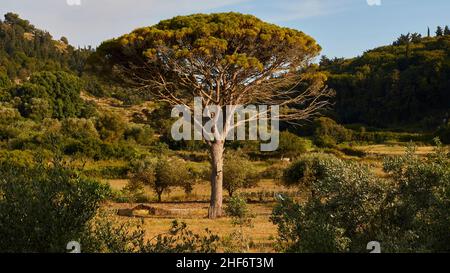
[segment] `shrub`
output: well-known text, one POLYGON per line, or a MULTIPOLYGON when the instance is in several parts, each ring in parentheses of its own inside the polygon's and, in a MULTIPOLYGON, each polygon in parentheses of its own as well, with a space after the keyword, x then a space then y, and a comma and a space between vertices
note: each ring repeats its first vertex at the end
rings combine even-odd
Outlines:
POLYGON ((3 161, 0 165, 0 191, 2 198, 0 198, 0 246, 2 252, 65 252, 66 243, 82 236, 85 231, 86 225, 95 215, 100 204, 108 194, 109 188, 94 181, 80 177, 70 170, 57 163, 50 167, 40 163, 34 167, 17 166, 3 161))
POLYGON ((390 251, 405 252, 449 252, 450 238, 448 231, 450 227, 450 160, 445 149, 439 143, 435 153, 423 159, 415 155, 413 147, 409 147, 407 154, 403 156, 387 158, 384 163, 384 169, 389 175, 389 179, 393 181, 393 186, 390 190, 387 198, 384 203, 383 215, 386 222, 383 226, 384 247, 390 251))
POLYGON ((80 97, 81 85, 79 78, 65 72, 41 72, 32 75, 29 82, 15 87, 11 89, 11 95, 20 99, 19 110, 24 117, 31 117, 37 119, 41 119, 47 117, 52 117, 60 119, 67 117, 75 117, 80 116, 84 103, 80 97))
POLYGON ((312 155, 303 157, 286 170, 284 177, 284 184, 297 186, 309 193, 306 203, 297 203, 286 197, 282 197, 274 210, 271 218, 274 223, 278 225, 279 238, 278 243, 281 250, 289 252, 343 252, 347 251, 356 252, 365 251, 366 242, 377 239, 374 228, 379 224, 378 213, 380 206, 379 201, 383 199, 384 193, 382 181, 372 174, 365 165, 344 161, 330 155, 312 155))
POLYGON ((6 107, 0 104, 0 124, 9 124, 13 123, 17 120, 21 118, 21 116, 17 109, 8 107, 6 107))
POLYGON ((122 116, 116 113, 110 112, 103 112, 98 118, 96 122, 96 127, 101 139, 105 141, 110 143, 115 142, 122 138, 126 128, 126 123, 122 116))
POLYGON ((7 75, 4 73, 0 71, 0 90, 6 88, 8 88, 11 84, 11 83, 7 75))
POLYGON ((180 186, 186 189, 194 180, 194 178, 190 171, 182 160, 174 158, 169 158, 165 156, 162 156, 158 158, 147 158, 136 160, 131 163, 131 168, 130 181, 128 188, 132 190, 138 190, 144 186, 148 186, 157 194, 158 202, 162 202, 162 194, 165 192, 169 192, 172 187, 180 186))
POLYGON ((223 243, 225 248, 225 252, 241 252, 250 250, 250 240, 246 235, 244 231, 244 227, 253 227, 252 220, 254 216, 249 209, 246 201, 243 197, 239 196, 234 196, 230 198, 225 209, 226 214, 231 217, 233 226, 237 226, 239 228, 233 232, 225 239, 223 243))
POLYGON ((100 137, 97 131, 93 121, 89 119, 80 118, 67 118, 62 121, 62 133, 67 136, 78 140, 91 139, 96 139, 100 137))
POLYGON ((258 181, 258 173, 252 163, 242 154, 238 152, 230 152, 225 155, 225 159, 223 169, 223 187, 228 191, 230 198, 238 189, 245 188, 251 188, 256 186, 258 181))
POLYGON ((155 141, 155 134, 151 127, 150 127, 146 125, 130 124, 126 130, 125 129, 124 136, 125 140, 134 140, 137 144, 146 145, 150 145, 154 143, 155 141))
POLYGON ((231 217, 233 218, 233 224, 237 225, 241 225, 248 224, 251 219, 253 216, 250 212, 246 201, 243 197, 239 196, 234 196, 229 199, 229 200, 225 209, 226 214, 231 217))
POLYGON ((352 131, 347 129, 344 127, 338 124, 333 120, 325 117, 321 117, 314 122, 314 128, 315 126, 314 135, 314 142, 318 147, 332 148, 338 144, 352 140, 352 131))
POLYGON ((281 197, 272 215, 272 221, 278 225, 279 238, 278 243, 280 250, 291 252, 363 252, 368 241, 380 241, 384 252, 446 252, 450 243, 448 233, 450 226, 450 160, 446 150, 439 145, 436 152, 424 159, 414 155, 414 150, 411 146, 406 155, 387 158, 383 167, 389 177, 383 179, 375 177, 364 165, 345 161, 329 156, 311 156, 303 158, 291 166, 285 173, 284 182, 288 185, 296 185, 308 191, 309 196, 306 202, 298 203, 288 197, 281 197))
POLYGON ((277 150, 277 154, 282 157, 284 158, 285 157, 289 158, 298 156, 301 154, 306 152, 308 147, 306 140, 292 133, 285 131, 280 133, 280 141, 279 146, 277 150))

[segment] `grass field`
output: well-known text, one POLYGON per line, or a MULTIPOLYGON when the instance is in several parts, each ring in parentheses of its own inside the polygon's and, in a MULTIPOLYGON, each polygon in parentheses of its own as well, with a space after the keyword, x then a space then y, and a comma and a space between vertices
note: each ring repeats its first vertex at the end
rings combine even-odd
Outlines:
MULTIPOLYGON (((187 196, 181 188, 176 188, 167 194, 164 194, 162 203, 151 202, 147 204, 153 207, 169 210, 175 213, 170 216, 147 216, 143 218, 144 223, 143 226, 147 233, 147 237, 150 238, 166 232, 170 226, 172 221, 177 220, 185 222, 192 231, 200 234, 204 233, 206 228, 223 237, 232 233, 237 228, 232 225, 230 218, 226 217, 216 220, 211 220, 206 217, 209 204, 210 187, 208 182, 204 181, 195 185, 192 194, 187 196)), ((277 234, 277 228, 270 220, 270 216, 275 203, 269 200, 264 202, 252 202, 248 205, 251 211, 255 216, 253 223, 253 227, 248 227, 243 230, 251 242, 251 252, 273 252, 274 239, 277 234)), ((367 157, 359 159, 370 165, 375 174, 382 176, 386 175, 382 169, 382 159, 384 156, 399 155, 405 153, 407 147, 399 145, 372 145, 356 147, 366 152, 367 157)), ((269 179, 265 179, 260 181, 257 187, 240 191, 250 193, 267 192, 297 192, 297 189, 287 188, 276 181, 269 179)), ((122 203, 116 203, 110 202, 104 206, 113 213, 119 209, 133 208, 138 204, 122 203)), ((109 183, 112 189, 117 190, 122 190, 129 182, 125 179, 104 180, 104 182, 109 183)), ((425 156, 433 151, 434 147, 418 147, 416 151, 418 155, 425 156)), ((268 165, 263 162, 255 162, 255 165, 262 170, 268 165)), ((115 216, 119 222, 130 218, 129 217, 119 216, 115 216)), ((146 194, 154 198, 154 194, 150 189, 146 189, 146 194)), ((225 203, 228 197, 226 191, 224 191, 225 203)))
MULTIPOLYGON (((209 183, 205 182, 194 185, 193 193, 187 197, 183 190, 179 188, 175 189, 168 194, 164 195, 162 204, 154 202, 146 204, 157 208, 173 211, 175 215, 167 216, 147 216, 143 218, 145 228, 148 238, 152 238, 167 231, 172 221, 176 220, 185 222, 191 230, 197 233, 203 234, 206 228, 221 236, 227 236, 238 228, 233 226, 230 218, 226 217, 216 220, 207 219, 207 213, 209 205, 208 201, 210 193, 209 183), (186 200, 196 200, 194 201, 186 202, 186 200)), ((273 251, 273 245, 277 232, 276 226, 270 221, 270 216, 275 202, 268 201, 259 203, 250 203, 249 208, 255 216, 253 220, 253 227, 245 227, 244 231, 251 243, 251 251, 256 252, 269 252, 273 251)), ((295 191, 295 189, 289 189, 280 185, 272 180, 261 180, 257 187, 250 189, 245 189, 241 192, 256 192, 269 191, 278 192, 295 191)), ((107 209, 114 212, 119 209, 133 208, 138 204, 122 203, 109 203, 105 205, 107 209)), ((122 190, 127 184, 128 180, 108 180, 108 182, 114 190, 122 190)), ((123 220, 129 217, 116 216, 118 220, 123 220)), ((146 194, 152 195, 153 194, 148 188, 146 194)), ((225 201, 228 196, 225 192, 225 201)))

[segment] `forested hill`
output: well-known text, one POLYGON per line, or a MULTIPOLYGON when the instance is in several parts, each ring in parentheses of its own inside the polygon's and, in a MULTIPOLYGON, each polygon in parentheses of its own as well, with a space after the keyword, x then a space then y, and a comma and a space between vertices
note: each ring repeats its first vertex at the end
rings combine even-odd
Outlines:
POLYGON ((445 31, 439 28, 435 37, 427 37, 423 38, 417 34, 402 35, 393 45, 381 47, 368 51, 359 57, 350 59, 333 59, 323 58, 321 62, 321 68, 329 73, 328 85, 336 90, 335 112, 338 120, 342 123, 360 123, 382 128, 400 128, 411 127, 419 129, 432 130, 446 122, 450 114, 450 30, 446 27, 445 31))
POLYGON ((27 21, 20 18, 17 14, 11 13, 5 15, 4 21, 0 20, 0 85, 5 85, 9 82, 22 81, 28 78, 32 73, 40 71, 52 71, 61 70, 81 73, 85 61, 91 50, 89 49, 76 49, 70 45, 67 39, 63 37, 59 40, 53 40, 52 36, 47 32, 36 28, 27 21))

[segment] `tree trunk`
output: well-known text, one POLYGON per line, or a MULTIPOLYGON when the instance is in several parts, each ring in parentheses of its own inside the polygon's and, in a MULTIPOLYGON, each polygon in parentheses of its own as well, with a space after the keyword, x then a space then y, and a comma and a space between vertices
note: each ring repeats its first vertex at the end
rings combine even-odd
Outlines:
POLYGON ((223 187, 223 163, 224 141, 217 141, 212 143, 210 148, 211 156, 211 194, 210 205, 208 213, 208 217, 211 219, 215 219, 222 216, 223 187))
POLYGON ((158 204, 159 203, 163 202, 162 201, 162 196, 163 192, 157 191, 158 204))

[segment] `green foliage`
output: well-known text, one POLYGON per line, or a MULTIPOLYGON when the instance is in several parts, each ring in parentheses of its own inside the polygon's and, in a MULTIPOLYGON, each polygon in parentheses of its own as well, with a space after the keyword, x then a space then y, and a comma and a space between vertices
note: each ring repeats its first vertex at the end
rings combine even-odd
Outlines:
POLYGON ((384 203, 385 221, 383 228, 384 246, 391 251, 408 252, 448 252, 450 241, 448 234, 450 227, 450 159, 445 148, 441 147, 439 141, 436 152, 424 160, 414 154, 414 147, 409 147, 407 154, 400 157, 387 158, 384 163, 384 169, 395 183, 384 203))
POLYGON ((249 225, 252 217, 254 217, 251 213, 249 209, 246 201, 243 197, 239 196, 234 196, 229 199, 229 200, 225 209, 225 213, 226 212, 228 216, 232 217, 234 226, 235 225, 249 225))
POLYGON ((378 215, 379 201, 383 199, 383 183, 370 172, 366 166, 341 160, 329 155, 322 155, 316 156, 312 155, 301 159, 285 172, 285 183, 299 187, 309 193, 309 197, 305 203, 297 203, 286 197, 280 197, 280 201, 273 212, 272 221, 278 225, 279 237, 279 246, 283 251, 292 252, 363 252, 368 242, 376 239, 372 225, 378 221, 378 215))
POLYGON ((7 75, 0 71, 0 90, 4 89, 10 86, 11 83, 7 75))
POLYGON ((123 136, 125 140, 133 140, 135 143, 143 145, 149 145, 153 144, 156 140, 155 138, 155 134, 153 130, 150 126, 146 125, 134 124, 130 124, 126 129, 123 136))
POLYGON ((114 142, 120 139, 123 135, 126 129, 126 121, 118 113, 110 112, 103 112, 98 116, 96 123, 96 127, 101 139, 107 142, 114 142))
POLYGON ((162 201, 162 194, 165 192, 170 192, 171 187, 184 187, 188 193, 192 187, 192 183, 194 182, 194 178, 190 170, 186 166, 185 162, 176 158, 169 158, 163 155, 158 158, 150 158, 146 157, 142 159, 138 159, 131 162, 131 172, 129 184, 127 188, 133 191, 138 190, 145 186, 150 187, 157 195, 159 203, 162 201))
POLYGON ((230 152, 225 155, 223 170, 223 186, 228 192, 230 196, 234 196, 233 195, 238 189, 245 188, 251 188, 256 186, 258 181, 258 173, 255 169, 254 165, 240 152, 230 152))
POLYGON ((141 28, 121 37, 104 42, 90 59, 90 64, 94 70, 113 79, 120 80, 128 84, 139 85, 144 82, 137 80, 139 76, 146 82, 156 79, 161 75, 170 80, 171 90, 178 91, 176 97, 192 100, 192 93, 188 89, 194 85, 201 85, 201 89, 206 90, 213 87, 208 85, 213 83, 191 81, 199 76, 213 75, 209 73, 221 70, 226 78, 235 79, 239 84, 260 74, 268 67, 274 66, 273 59, 278 59, 280 63, 295 69, 305 66, 305 61, 314 57, 320 52, 321 48, 312 38, 297 30, 279 27, 275 25, 264 22, 253 16, 230 12, 213 14, 196 14, 188 16, 178 16, 168 20, 164 20, 154 26, 141 28), (137 77, 130 78, 128 73, 122 72, 132 70, 137 77), (196 69, 197 63, 205 67, 201 69, 196 69), (185 75, 190 75, 187 82, 185 75))
POLYGON ((21 116, 17 109, 15 108, 8 107, 1 104, 0 105, 0 124, 10 124, 17 120, 21 118, 21 116))
POLYGON ((384 252, 448 252, 450 223, 448 212, 450 208, 450 159, 445 149, 438 145, 436 152, 424 160, 414 154, 414 149, 410 148, 405 156, 387 158, 384 164, 384 170, 389 176, 383 179, 377 177, 369 171, 367 167, 358 163, 344 161, 329 155, 305 156, 285 171, 284 183, 289 186, 296 186, 310 194, 307 200, 300 203, 284 196, 279 198, 279 204, 275 207, 271 219, 279 228, 278 248, 287 252, 365 252, 365 246, 370 241, 380 241, 384 252))
POLYGON ((296 157, 300 155, 301 154, 306 152, 308 147, 308 144, 305 139, 301 138, 298 136, 294 134, 287 131, 284 131, 280 133, 280 139, 279 146, 277 150, 278 155, 281 155, 281 157, 288 157, 286 158, 296 157))
POLYGON ((62 126, 61 131, 65 136, 81 140, 94 138, 95 139, 99 137, 99 135, 96 129, 93 121, 89 119, 68 118, 62 121, 62 126))
POLYGON ((321 117, 314 122, 314 142, 317 146, 327 148, 333 148, 338 144, 352 140, 352 132, 344 127, 338 124, 334 120, 325 117, 321 117))
POLYGON ((425 38, 414 37, 410 35, 402 38, 392 46, 386 46, 367 51, 362 56, 351 59, 337 59, 331 60, 324 58, 321 63, 321 68, 329 74, 327 84, 336 91, 335 112, 340 122, 347 124, 354 123, 360 123, 381 128, 408 126, 428 130, 435 130, 448 115, 448 110, 450 106, 449 87, 450 63, 450 36, 444 36, 425 38))
POLYGON ((242 252, 249 252, 251 242, 249 238, 244 231, 244 227, 253 227, 252 219, 255 217, 251 212, 248 206, 246 201, 243 197, 239 196, 232 196, 229 200, 225 210, 226 214, 231 217, 233 226, 238 227, 238 229, 234 231, 223 239, 222 244, 225 252, 239 253, 242 252))
POLYGON ((0 202, 0 244, 2 252, 65 252, 65 247, 68 242, 78 238, 85 232, 86 223, 93 218, 100 204, 109 193, 109 188, 94 181, 77 176, 74 172, 62 166, 56 161, 50 168, 41 162, 34 167, 20 166, 7 162, 0 162, 0 191, 1 195, 0 202))
MULTIPOLYGON (((89 49, 76 49, 68 44, 67 40, 63 41, 55 41, 48 32, 37 29, 26 20, 21 19, 17 14, 11 13, 6 13, 4 22, 0 20, 0 74, 5 73, 11 81, 20 80, 26 80, 31 74, 41 71, 54 71, 59 70, 68 71, 72 71, 80 75, 83 70, 85 61, 92 51, 89 49)), ((0 90, 2 84, 0 82, 0 90)))
POLYGON ((79 78, 64 72, 40 72, 32 76, 29 82, 15 87, 11 90, 11 96, 18 101, 18 109, 24 117, 40 120, 49 117, 61 119, 68 117, 76 117, 81 115, 84 104, 80 97, 81 85, 79 78))

